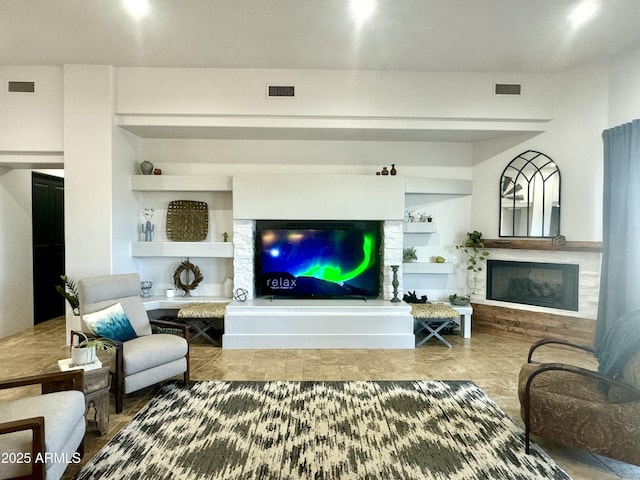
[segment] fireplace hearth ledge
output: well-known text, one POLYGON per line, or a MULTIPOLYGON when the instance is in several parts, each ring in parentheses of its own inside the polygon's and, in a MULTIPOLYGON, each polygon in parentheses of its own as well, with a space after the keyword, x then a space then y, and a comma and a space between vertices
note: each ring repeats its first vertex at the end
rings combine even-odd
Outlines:
POLYGON ((258 298, 243 302, 232 301, 227 308, 225 319, 225 332, 223 336, 223 349, 323 349, 327 348, 342 349, 415 349, 415 340, 410 304, 394 303, 380 299, 357 300, 353 299, 283 299, 258 298))

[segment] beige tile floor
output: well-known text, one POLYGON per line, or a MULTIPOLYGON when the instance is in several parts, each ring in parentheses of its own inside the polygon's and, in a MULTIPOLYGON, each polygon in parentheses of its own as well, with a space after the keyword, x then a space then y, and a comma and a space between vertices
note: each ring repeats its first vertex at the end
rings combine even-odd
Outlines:
MULTIPOLYGON (((469 340, 452 335, 448 337, 454 347, 450 349, 433 339, 415 350, 249 350, 235 351, 223 350, 204 343, 196 343, 191 345, 191 370, 193 380, 383 380, 404 379, 471 380, 487 392, 509 416, 521 425, 517 395, 517 377, 520 366, 526 359, 529 343, 477 332, 469 340)), ((58 358, 66 358, 64 318, 49 321, 15 335, 0 339, 0 379, 38 373, 54 364, 58 358)), ((536 439, 556 462, 576 480, 640 479, 640 468, 536 439)), ((85 461, 92 457, 151 398, 158 387, 152 387, 125 397, 124 411, 116 416, 111 405, 109 433, 102 437, 98 434, 94 424, 90 421, 85 442, 85 461)), ((560 361, 574 355, 564 350, 548 349, 544 356, 560 361)), ((69 466, 65 478, 71 479, 81 466, 69 466)))

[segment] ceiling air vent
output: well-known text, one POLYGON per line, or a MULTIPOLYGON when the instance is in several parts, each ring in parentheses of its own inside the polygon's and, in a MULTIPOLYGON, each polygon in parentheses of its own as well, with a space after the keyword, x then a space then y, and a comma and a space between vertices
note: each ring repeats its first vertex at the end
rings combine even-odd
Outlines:
POLYGON ((31 81, 8 81, 8 93, 35 93, 35 82, 31 81))
POLYGON ((295 97, 295 86, 271 85, 267 85, 267 98, 282 97, 295 97))
POLYGON ((513 95, 517 96, 521 95, 522 84, 516 84, 496 83, 494 86, 494 95, 506 95, 513 96, 513 95))

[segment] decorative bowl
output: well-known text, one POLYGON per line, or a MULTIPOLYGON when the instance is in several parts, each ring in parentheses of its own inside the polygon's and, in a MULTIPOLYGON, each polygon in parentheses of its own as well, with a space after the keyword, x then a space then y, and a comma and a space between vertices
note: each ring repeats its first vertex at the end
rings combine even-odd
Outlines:
POLYGON ((459 296, 455 294, 450 296, 449 295, 449 300, 452 305, 460 306, 464 306, 469 304, 470 300, 470 297, 466 296, 459 296))

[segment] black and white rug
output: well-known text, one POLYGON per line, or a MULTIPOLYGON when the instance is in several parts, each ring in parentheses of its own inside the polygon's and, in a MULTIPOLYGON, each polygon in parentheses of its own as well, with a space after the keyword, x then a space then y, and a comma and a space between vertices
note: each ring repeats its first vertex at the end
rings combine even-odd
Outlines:
POLYGON ((523 444, 524 433, 481 389, 471 382, 419 381, 272 382, 227 382, 205 381, 186 388, 177 383, 167 384, 80 472, 78 479, 209 479, 232 480, 267 479, 362 480, 399 479, 570 479, 538 446, 533 446, 531 455, 525 455, 523 444))

